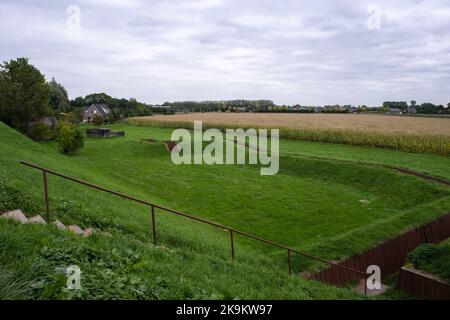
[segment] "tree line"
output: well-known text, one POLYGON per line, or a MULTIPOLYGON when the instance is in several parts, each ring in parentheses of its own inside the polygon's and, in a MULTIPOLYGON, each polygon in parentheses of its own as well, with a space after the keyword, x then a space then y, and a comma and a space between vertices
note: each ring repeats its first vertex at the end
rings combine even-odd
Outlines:
POLYGON ((245 111, 250 112, 267 112, 271 108, 275 107, 274 101, 269 100, 226 100, 222 101, 189 101, 169 102, 165 102, 162 106, 171 108, 175 112, 182 112, 186 111, 195 112, 217 112, 219 111, 224 112, 228 111, 233 112, 245 111))
POLYGON ((56 139, 61 152, 65 154, 73 154, 83 147, 83 136, 77 125, 81 123, 84 116, 83 108, 94 103, 105 103, 112 109, 107 119, 100 119, 104 122, 114 122, 125 117, 140 116, 146 116, 161 110, 155 109, 133 98, 129 99, 116 99, 104 93, 87 95, 86 97, 80 97, 70 100, 67 91, 63 85, 57 82, 54 78, 48 82, 43 74, 34 66, 30 64, 28 58, 20 58, 8 61, 0 65, 0 121, 36 140, 56 139))
POLYGON ((53 80, 48 84, 43 74, 34 66, 29 64, 28 59, 24 58, 20 58, 8 62, 4 62, 0 67, 0 121, 37 140, 45 139, 51 136, 57 140, 60 151, 65 154, 70 155, 75 153, 83 147, 84 139, 80 130, 73 123, 62 121, 52 128, 52 124, 41 122, 44 117, 52 115, 53 111, 52 107, 54 103, 62 104, 67 103, 67 92, 58 86, 58 92, 54 92, 56 82, 53 80))
POLYGON ((178 112, 253 112, 276 113, 314 113, 318 112, 323 113, 387 113, 393 108, 399 109, 403 114, 450 114, 450 102, 446 106, 427 103, 417 104, 415 100, 409 103, 402 101, 385 101, 381 107, 370 107, 366 105, 360 105, 356 106, 350 105, 335 105, 313 106, 303 106, 299 104, 291 105, 276 105, 272 100, 226 100, 224 101, 188 101, 166 102, 162 105, 167 108, 166 111, 171 113, 178 112))
POLYGON ((114 122, 124 118, 136 116, 147 116, 153 113, 168 113, 168 108, 154 108, 133 98, 127 99, 114 98, 104 93, 96 93, 70 100, 67 90, 53 78, 47 82, 43 74, 34 66, 30 64, 28 58, 19 58, 3 63, 0 67, 0 120, 26 134, 26 132, 30 123, 38 121, 45 117, 55 117, 59 120, 66 119, 73 123, 80 123, 83 118, 83 107, 89 106, 95 103, 107 104, 112 112, 104 122, 114 122))
POLYGON ((70 101, 70 106, 79 113, 82 112, 83 107, 92 105, 93 104, 107 104, 111 111, 107 119, 103 119, 107 122, 112 123, 124 118, 142 116, 148 116, 155 113, 162 114, 166 114, 171 113, 170 109, 166 108, 150 106, 133 98, 127 99, 122 98, 120 99, 111 97, 105 93, 93 93, 95 94, 90 94, 84 97, 78 97, 70 101))
POLYGON ((406 101, 385 101, 382 108, 386 110, 391 108, 395 108, 400 109, 402 113, 419 114, 450 114, 450 101, 446 107, 443 105, 437 105, 428 102, 424 103, 418 105, 416 101, 412 100, 409 105, 406 101))

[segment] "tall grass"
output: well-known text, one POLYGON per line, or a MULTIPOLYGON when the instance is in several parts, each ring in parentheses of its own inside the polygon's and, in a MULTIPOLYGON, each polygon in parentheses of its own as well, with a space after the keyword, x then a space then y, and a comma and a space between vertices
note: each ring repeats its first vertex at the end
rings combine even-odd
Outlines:
MULTIPOLYGON (((279 127, 281 138, 307 141, 353 145, 375 147, 386 148, 416 153, 427 153, 450 156, 450 139, 446 136, 408 134, 388 133, 383 133, 355 130, 329 129, 296 129, 284 127, 279 127)), ((127 123, 136 126, 144 126, 164 128, 180 128, 193 129, 193 122, 152 120, 148 118, 131 118, 126 120, 127 123)), ((223 131, 228 128, 238 128, 247 129, 249 125, 231 124, 213 124, 203 123, 203 129, 213 128, 217 128, 223 131)), ((258 129, 269 128, 271 126, 260 126, 256 125, 251 127, 258 129)))
POLYGON ((8 269, 4 266, 0 265, 0 300, 11 300, 22 299, 26 297, 29 292, 29 288, 28 284, 20 279, 16 278, 15 274, 8 269))

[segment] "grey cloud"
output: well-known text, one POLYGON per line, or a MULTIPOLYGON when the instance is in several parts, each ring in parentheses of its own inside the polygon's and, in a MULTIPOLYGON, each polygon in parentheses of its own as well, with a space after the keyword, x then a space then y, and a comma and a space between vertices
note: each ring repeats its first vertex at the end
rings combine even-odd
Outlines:
POLYGON ((447 103, 450 99, 450 13, 448 2, 444 0, 354 1, 350 0, 286 1, 189 0, 165 1, 116 0, 78 1, 82 14, 82 27, 77 34, 69 32, 66 27, 66 8, 72 1, 7 1, 0 2, 0 60, 6 60, 25 55, 46 74, 47 78, 55 77, 67 87, 72 97, 102 90, 119 97, 134 97, 150 103, 160 103, 167 100, 189 100, 248 98, 268 98, 280 103, 322 104, 341 103, 379 105, 383 100, 400 99, 447 103), (367 7, 374 4, 382 10, 382 25, 380 30, 368 30, 366 26, 367 7))

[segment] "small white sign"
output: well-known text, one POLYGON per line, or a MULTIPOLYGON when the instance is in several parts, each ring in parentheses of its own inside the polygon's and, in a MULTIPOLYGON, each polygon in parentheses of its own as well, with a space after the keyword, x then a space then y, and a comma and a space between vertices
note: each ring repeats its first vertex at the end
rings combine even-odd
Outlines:
POLYGON ((79 267, 75 265, 71 265, 66 269, 67 281, 67 288, 70 290, 81 290, 81 271, 79 267))
POLYGON ((371 275, 367 278, 366 283, 367 289, 372 290, 380 290, 381 288, 381 271, 379 266, 377 265, 371 265, 367 268, 366 272, 371 275))

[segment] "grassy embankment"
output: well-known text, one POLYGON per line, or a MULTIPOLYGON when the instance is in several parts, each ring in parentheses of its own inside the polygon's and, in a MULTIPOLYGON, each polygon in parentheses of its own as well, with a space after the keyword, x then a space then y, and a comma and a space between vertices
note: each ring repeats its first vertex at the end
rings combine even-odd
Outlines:
MULTIPOLYGON (((88 238, 81 238, 68 232, 60 231, 51 226, 23 225, 0 219, 0 298, 47 298, 56 299, 79 298, 102 299, 123 298, 168 299, 210 298, 217 299, 253 299, 358 299, 358 295, 345 289, 339 289, 287 275, 285 268, 278 268, 271 259, 251 250, 239 249, 238 258, 234 263, 230 263, 227 236, 222 230, 218 231, 164 215, 158 215, 159 242, 163 245, 155 247, 150 244, 149 209, 117 198, 81 187, 51 176, 49 182, 53 210, 64 223, 77 223, 84 227, 96 227, 104 232, 88 238), (65 269, 72 263, 81 267, 83 291, 67 291, 65 269)), ((136 147, 144 151, 148 146, 137 143, 131 139, 100 141, 87 141, 85 150, 74 159, 57 154, 54 144, 42 145, 31 141, 0 123, 0 211, 19 207, 29 215, 43 212, 41 174, 18 164, 19 159, 29 160, 108 187, 141 196, 148 194, 148 190, 142 190, 132 182, 127 185, 127 171, 138 168, 128 147, 116 157, 113 152, 121 145, 129 145, 139 153, 136 147), (115 181, 115 177, 100 171, 98 167, 108 167, 118 161, 122 162, 122 175, 126 181, 115 181), (98 149, 101 144, 105 148, 105 158, 101 161, 97 158, 103 152, 98 149), (84 164, 83 157, 91 158, 90 162, 84 164), (91 167, 93 162, 99 162, 97 167, 91 167), (74 161, 78 156, 81 163, 74 161)), ((145 155, 158 157, 159 151, 145 155)))
MULTIPOLYGON (((36 144, 1 124, 0 151, 2 198, 2 210, 20 207, 28 213, 43 212, 41 173, 18 165, 18 159, 28 160, 85 180, 225 224, 332 259, 338 259, 361 251, 389 237, 440 215, 449 207, 449 192, 444 187, 380 168, 373 168, 353 163, 337 163, 331 160, 309 159, 298 154, 294 157, 283 153, 284 141, 281 145, 280 175, 262 178, 255 166, 174 166, 162 143, 149 144, 141 143, 140 138, 168 139, 171 131, 166 129, 113 126, 128 131, 125 139, 87 140, 85 149, 72 159, 58 154, 54 144, 36 144)), ((236 241, 237 262, 229 264, 227 234, 221 230, 215 230, 158 212, 158 240, 167 247, 153 247, 149 244, 150 234, 148 209, 51 176, 50 187, 53 208, 63 222, 97 227, 113 234, 113 239, 100 235, 85 240, 41 226, 16 226, 8 222, 1 222, 1 249, 0 262, 8 272, 34 283, 35 289, 25 295, 37 297, 66 297, 71 294, 63 290, 65 276, 53 268, 75 263, 86 270, 87 289, 81 293, 85 297, 110 297, 181 298, 191 297, 246 298, 327 298, 356 297, 351 293, 285 275, 285 253, 266 248, 238 237, 236 241), (100 283, 96 289, 93 282, 100 283)), ((430 156, 440 160, 435 168, 430 162, 429 170, 444 170, 445 157, 430 156)), ((296 265, 307 266, 308 262, 296 259, 296 265)), ((417 156, 400 152, 406 159, 417 156)))

